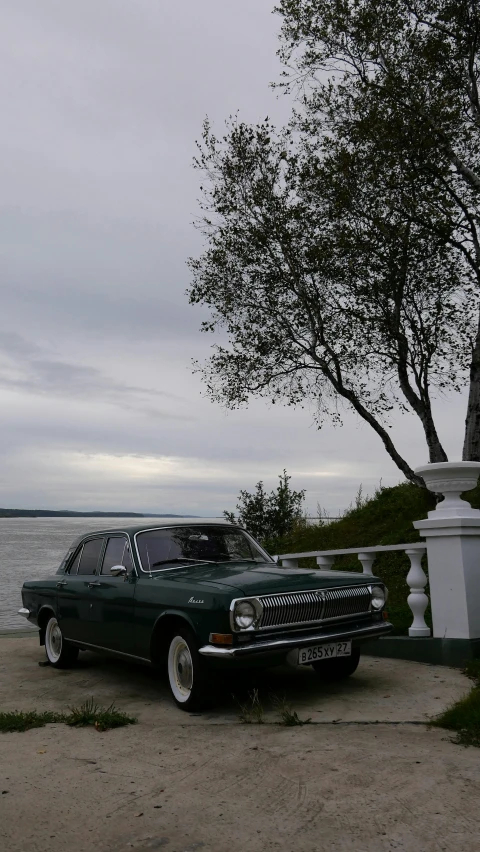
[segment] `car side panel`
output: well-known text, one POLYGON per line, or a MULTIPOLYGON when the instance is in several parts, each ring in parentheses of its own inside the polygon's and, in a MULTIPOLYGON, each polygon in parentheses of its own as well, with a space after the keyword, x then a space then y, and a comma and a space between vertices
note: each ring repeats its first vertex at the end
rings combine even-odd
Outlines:
POLYGON ((90 600, 90 642, 103 648, 134 655, 136 654, 136 645, 134 633, 134 611, 136 576, 131 576, 126 580, 122 577, 113 577, 101 574, 96 579, 97 584, 92 590, 90 600))
POLYGON ((57 607, 57 617, 65 638, 77 641, 93 642, 90 618, 90 612, 92 597, 92 591, 88 585, 97 580, 96 575, 77 575, 71 576, 67 574, 58 582, 57 607))

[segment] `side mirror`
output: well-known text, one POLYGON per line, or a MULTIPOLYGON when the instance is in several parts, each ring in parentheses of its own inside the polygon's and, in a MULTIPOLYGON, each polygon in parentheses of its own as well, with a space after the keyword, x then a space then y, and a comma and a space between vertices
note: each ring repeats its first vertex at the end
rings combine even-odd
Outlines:
POLYGON ((125 566, 121 565, 115 565, 110 568, 110 574, 113 576, 117 577, 122 576, 126 577, 127 573, 127 569, 125 566))

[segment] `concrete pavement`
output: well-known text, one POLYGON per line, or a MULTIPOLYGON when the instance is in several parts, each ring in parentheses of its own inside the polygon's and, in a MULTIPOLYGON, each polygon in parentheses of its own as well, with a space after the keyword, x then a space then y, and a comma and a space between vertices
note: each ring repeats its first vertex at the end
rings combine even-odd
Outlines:
POLYGON ((63 710, 92 696, 101 704, 111 703, 139 717, 138 725, 101 734, 92 729, 72 729, 58 724, 24 733, 0 735, 0 845, 7 852, 76 852, 162 849, 166 852, 225 851, 235 849, 287 852, 383 852, 388 849, 469 852, 480 849, 480 751, 453 746, 446 731, 430 730, 421 723, 470 690, 470 682, 457 670, 402 661, 365 658, 354 677, 342 684, 322 686, 311 670, 273 670, 257 678, 233 679, 218 693, 216 708, 203 715, 186 715, 172 704, 166 687, 152 670, 84 653, 76 669, 61 671, 37 666, 43 655, 35 637, 2 638, 0 642, 0 709, 63 710), (266 708, 265 725, 240 725, 237 704, 257 685, 266 708), (313 724, 291 728, 279 727, 269 694, 285 695, 302 720, 310 716, 313 724))

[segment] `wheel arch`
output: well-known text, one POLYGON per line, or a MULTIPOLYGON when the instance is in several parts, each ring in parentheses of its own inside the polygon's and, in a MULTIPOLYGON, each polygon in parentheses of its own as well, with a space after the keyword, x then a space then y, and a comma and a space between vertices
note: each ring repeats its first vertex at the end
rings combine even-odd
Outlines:
POLYGON ((193 622, 185 612, 174 610, 168 610, 161 614, 156 621, 152 631, 150 643, 150 658, 153 664, 160 665, 163 661, 167 651, 167 641, 174 629, 175 625, 180 626, 189 627, 196 636, 197 631, 193 622))
POLYGON ((37 624, 39 628, 39 637, 41 646, 45 645, 45 637, 46 627, 49 619, 52 615, 56 618, 56 614, 53 608, 50 604, 44 604, 40 609, 37 616, 37 624))

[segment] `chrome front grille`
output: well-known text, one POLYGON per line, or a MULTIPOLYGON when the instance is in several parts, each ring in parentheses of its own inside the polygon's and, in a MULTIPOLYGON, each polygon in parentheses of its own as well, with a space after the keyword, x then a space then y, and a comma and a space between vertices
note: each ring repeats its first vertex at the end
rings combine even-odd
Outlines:
POLYGON ((345 589, 341 588, 325 590, 325 609, 322 618, 327 619, 359 614, 368 612, 370 608, 371 596, 370 589, 364 586, 345 589))
POLYGON ((368 586, 356 586, 348 588, 335 588, 262 596, 258 597, 263 607, 263 611, 259 625, 260 629, 284 626, 301 625, 331 619, 365 614, 370 611, 371 592, 368 586))

